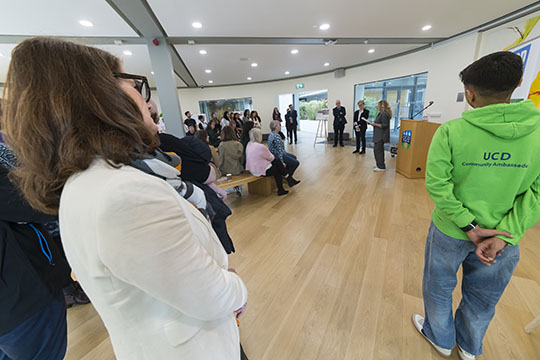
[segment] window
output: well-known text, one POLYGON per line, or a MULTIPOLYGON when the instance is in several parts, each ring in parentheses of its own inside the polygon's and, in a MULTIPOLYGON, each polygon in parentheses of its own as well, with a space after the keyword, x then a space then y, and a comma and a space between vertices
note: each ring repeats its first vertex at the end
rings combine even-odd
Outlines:
POLYGON ((418 113, 424 106, 424 98, 428 73, 418 74, 397 78, 355 85, 355 109, 356 111, 358 101, 364 99, 366 108, 370 111, 370 120, 373 121, 377 114, 377 103, 381 100, 387 100, 392 108, 393 116, 391 120, 391 131, 398 133, 401 119, 412 119, 414 114, 414 119, 422 119, 422 112, 418 113))
POLYGON ((238 112, 242 113, 246 109, 252 110, 252 97, 246 98, 230 99, 199 101, 200 113, 202 114, 206 114, 207 118, 210 118, 212 113, 216 111, 218 118, 222 118, 224 111, 234 112, 238 112))

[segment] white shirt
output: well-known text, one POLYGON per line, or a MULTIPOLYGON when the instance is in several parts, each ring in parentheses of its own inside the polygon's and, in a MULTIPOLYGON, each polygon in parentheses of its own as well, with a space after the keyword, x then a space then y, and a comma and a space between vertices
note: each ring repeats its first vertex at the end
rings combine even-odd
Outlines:
POLYGON ((193 360, 240 359, 238 329, 233 311, 241 307, 247 300, 247 291, 241 279, 235 274, 227 271, 228 265, 227 255, 208 221, 166 182, 131 167, 123 166, 116 170, 102 160, 95 160, 88 169, 70 177, 62 191, 59 213, 62 241, 70 264, 108 330, 116 356, 121 360, 189 359, 193 360))

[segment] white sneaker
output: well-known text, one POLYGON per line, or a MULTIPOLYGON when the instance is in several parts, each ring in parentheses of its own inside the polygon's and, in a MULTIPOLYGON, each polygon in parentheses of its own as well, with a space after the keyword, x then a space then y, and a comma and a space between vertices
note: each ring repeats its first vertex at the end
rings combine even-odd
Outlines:
POLYGON ((438 346, 434 343, 423 333, 424 317, 418 314, 413 314, 412 319, 412 321, 414 325, 419 332, 435 349, 441 356, 445 357, 449 357, 451 354, 452 350, 450 349, 446 349, 439 346, 438 346))
POLYGON ((461 360, 475 360, 476 358, 476 356, 469 353, 462 349, 458 343, 458 354, 461 360))
POLYGON ((387 170, 385 169, 381 169, 377 167, 375 167, 374 170, 374 172, 384 172, 387 170))

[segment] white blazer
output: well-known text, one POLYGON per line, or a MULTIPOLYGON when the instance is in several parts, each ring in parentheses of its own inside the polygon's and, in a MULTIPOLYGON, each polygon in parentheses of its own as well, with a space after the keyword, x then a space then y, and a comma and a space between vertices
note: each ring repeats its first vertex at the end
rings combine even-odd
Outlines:
POLYGON ((141 359, 240 360, 238 329, 233 311, 239 309, 247 301, 247 290, 239 276, 228 271, 227 256, 212 227, 197 209, 177 194, 171 186, 162 180, 130 167, 113 168, 102 160, 96 160, 88 169, 69 178, 61 195, 59 214, 62 241, 69 261, 75 274, 107 327, 117 359, 136 360, 141 359))

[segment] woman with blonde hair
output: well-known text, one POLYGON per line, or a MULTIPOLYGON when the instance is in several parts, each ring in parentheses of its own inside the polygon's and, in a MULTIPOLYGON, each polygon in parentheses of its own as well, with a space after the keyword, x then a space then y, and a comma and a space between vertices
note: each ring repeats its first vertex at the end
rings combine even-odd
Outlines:
MULTIPOLYGON (((157 149, 156 129, 146 103, 150 98, 150 89, 146 77, 124 73, 119 59, 102 50, 52 38, 33 38, 22 42, 13 50, 6 83, 7 104, 1 126, 20 163, 13 173, 26 198, 34 208, 50 214, 59 213, 62 241, 69 262, 107 328, 117 359, 240 359, 240 344, 235 312, 242 312, 247 298, 247 291, 240 277, 228 269, 227 256, 211 225, 197 209, 180 196, 170 182, 130 165, 157 149)), ((156 164, 156 169, 174 174, 177 170, 164 163, 156 164)))
POLYGON ((389 142, 390 140, 390 121, 392 117, 392 111, 389 104, 386 100, 379 101, 377 106, 378 114, 374 122, 366 121, 368 125, 374 126, 373 140, 374 144, 374 155, 376 162, 375 172, 384 172, 386 169, 384 155, 384 143, 389 142))

